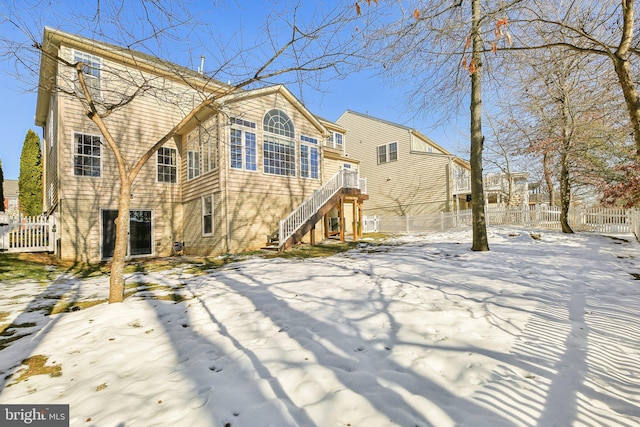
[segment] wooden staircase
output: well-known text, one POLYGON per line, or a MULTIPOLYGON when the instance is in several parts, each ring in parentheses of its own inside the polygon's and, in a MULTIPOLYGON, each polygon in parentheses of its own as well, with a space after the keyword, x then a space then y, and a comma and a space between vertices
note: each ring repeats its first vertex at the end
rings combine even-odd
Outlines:
POLYGON ((301 241, 304 236, 315 228, 315 224, 319 221, 345 196, 359 196, 366 193, 366 179, 360 179, 357 171, 342 169, 333 176, 285 218, 281 220, 277 231, 268 236, 267 241, 268 247, 282 251, 290 248, 301 241))

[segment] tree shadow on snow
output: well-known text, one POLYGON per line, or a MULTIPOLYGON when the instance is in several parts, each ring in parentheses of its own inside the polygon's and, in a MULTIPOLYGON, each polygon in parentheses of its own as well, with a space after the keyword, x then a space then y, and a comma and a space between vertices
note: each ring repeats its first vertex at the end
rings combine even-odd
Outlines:
MULTIPOLYGON (((281 330, 306 350, 312 352, 317 364, 328 370, 346 388, 366 401, 382 415, 395 424, 405 426, 422 426, 436 425, 417 410, 410 400, 422 396, 429 400, 458 425, 466 420, 465 413, 471 412, 486 419, 492 419, 498 424, 508 425, 501 416, 469 399, 454 395, 441 385, 394 361, 390 356, 393 350, 389 345, 397 339, 392 336, 376 340, 365 337, 357 328, 343 327, 311 316, 296 308, 286 300, 279 298, 270 291, 270 285, 244 273, 241 281, 221 272, 216 278, 228 286, 229 290, 247 298, 276 324, 282 323, 282 318, 291 319, 292 325, 283 325, 281 330), (360 353, 367 356, 359 360, 360 353), (313 325, 310 329, 303 325, 313 325), (364 361, 368 366, 361 366, 364 361)), ((394 332, 398 328, 388 308, 391 301, 386 300, 379 288, 371 291, 368 301, 352 300, 351 305, 371 304, 376 306, 376 314, 383 313, 394 332)), ((335 277, 306 277, 301 280, 325 280, 328 287, 335 277)), ((340 304, 344 304, 346 300, 340 299, 340 304)))
MULTIPOLYGON (((38 346, 61 318, 62 314, 51 316, 54 307, 64 299, 63 303, 70 307, 80 299, 81 282, 66 274, 62 274, 45 287, 43 291, 32 297, 22 312, 7 325, 0 335, 0 393, 11 382, 11 378, 22 365, 22 361, 33 355, 38 346)), ((19 300, 25 295, 16 295, 11 301, 7 301, 8 304, 19 304, 19 300)), ((18 284, 10 286, 21 286, 18 284)))

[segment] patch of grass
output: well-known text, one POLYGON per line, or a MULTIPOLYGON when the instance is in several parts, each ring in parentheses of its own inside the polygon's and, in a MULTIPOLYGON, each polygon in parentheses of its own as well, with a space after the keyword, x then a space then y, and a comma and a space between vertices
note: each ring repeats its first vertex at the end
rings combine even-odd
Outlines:
POLYGON ((67 301, 61 300, 51 308, 49 313, 50 315, 71 312, 85 309, 101 304, 106 303, 108 299, 94 299, 96 300, 73 301, 67 301))
POLYGON ((27 323, 13 324, 9 324, 1 325, 0 328, 0 336, 5 336, 5 333, 9 335, 13 335, 14 332, 8 332, 7 329, 13 329, 34 327, 38 324, 34 322, 25 322, 27 323))
POLYGON ((0 321, 2 321, 6 319, 10 314, 9 312, 0 312, 0 321))
MULTIPOLYGON (((14 331, 13 333, 9 333, 7 337, 5 338, 1 338, 0 341, 0 350, 2 350, 8 347, 11 343, 29 335, 30 334, 26 334, 12 335, 16 333, 14 331)), ((0 336, 4 337, 6 333, 2 333, 0 336)))
POLYGON ((301 259, 327 257, 348 251, 357 247, 358 247, 359 242, 338 242, 334 243, 326 243, 313 245, 303 244, 296 246, 289 250, 267 256, 267 258, 301 259))
POLYGON ((64 267, 60 265, 57 258, 49 254, 31 253, 0 253, 0 282, 15 282, 28 279, 40 282, 47 282, 53 280, 60 274, 64 267))
POLYGON ((171 301, 178 303, 188 300, 178 293, 178 289, 168 286, 155 283, 133 282, 125 284, 125 289, 125 299, 138 293, 144 292, 148 293, 145 295, 141 295, 141 298, 166 301, 171 301), (130 291, 126 291, 127 288, 130 291))
POLYGON ((212 258, 207 257, 200 259, 192 259, 190 267, 185 270, 186 273, 191 274, 205 274, 211 270, 215 270, 223 267, 231 263, 237 262, 245 258, 251 254, 262 254, 262 251, 253 251, 255 252, 232 255, 228 254, 212 258))
POLYGON ((38 323, 30 322, 25 323, 15 323, 0 325, 0 351, 7 347, 13 342, 18 340, 23 337, 30 335, 28 334, 18 334, 17 331, 19 329, 35 327, 38 323))
POLYGON ((125 273, 143 272, 146 273, 162 271, 168 270, 173 268, 185 262, 184 260, 177 258, 150 258, 148 259, 141 260, 128 264, 125 268, 125 273))
POLYGON ((103 383, 96 387, 96 391, 100 391, 103 390, 107 388, 107 384, 105 383, 103 383))
POLYGON ((29 378, 36 375, 48 375, 51 377, 58 377, 62 375, 62 367, 60 364, 49 366, 45 366, 48 359, 48 357, 43 355, 34 355, 22 361, 22 364, 27 366, 27 369, 22 371, 21 375, 12 383, 7 386, 16 384, 29 378))
POLYGON ((361 241, 364 240, 372 240, 377 242, 385 240, 391 237, 392 237, 392 235, 388 233, 376 232, 372 232, 370 233, 364 233, 362 238, 361 241))

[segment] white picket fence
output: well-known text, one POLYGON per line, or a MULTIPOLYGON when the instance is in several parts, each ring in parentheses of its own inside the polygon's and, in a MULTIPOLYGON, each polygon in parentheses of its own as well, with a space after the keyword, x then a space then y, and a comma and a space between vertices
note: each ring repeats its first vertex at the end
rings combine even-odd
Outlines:
POLYGON ((55 217, 42 215, 29 217, 23 216, 11 216, 0 211, 0 252, 52 252, 55 250, 57 225, 55 217))
MULTIPOLYGON (((446 231, 457 227, 472 226, 472 216, 471 209, 457 212, 446 212, 435 214, 404 216, 367 216, 363 218, 363 232, 379 231, 384 232, 407 232, 446 231)), ((640 211, 628 209, 592 208, 576 208, 570 210, 568 221, 574 231, 588 231, 602 233, 633 233, 640 236, 640 211)), ((485 213, 486 222, 488 226, 517 226, 540 229, 560 230, 560 208, 544 206, 510 208, 504 207, 489 207, 485 213)))

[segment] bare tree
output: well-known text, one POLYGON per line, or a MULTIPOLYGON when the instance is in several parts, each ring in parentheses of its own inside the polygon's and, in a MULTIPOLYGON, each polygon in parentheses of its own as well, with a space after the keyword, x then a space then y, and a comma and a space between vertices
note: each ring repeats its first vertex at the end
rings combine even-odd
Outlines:
POLYGON ((589 186, 593 191, 593 185, 605 172, 607 160, 617 157, 616 152, 624 141, 620 125, 616 119, 621 106, 615 88, 611 86, 603 63, 570 50, 547 50, 538 52, 536 57, 514 54, 511 58, 519 67, 512 82, 511 90, 521 95, 511 95, 503 110, 510 120, 505 121, 510 129, 509 133, 525 144, 522 149, 542 156, 545 181, 550 192, 550 201, 554 200, 552 175, 558 178, 560 190, 561 222, 562 230, 567 233, 573 232, 567 218, 574 190, 589 186))
POLYGON ((280 13, 271 15, 271 21, 265 23, 266 32, 260 43, 234 50, 232 56, 225 56, 228 49, 222 50, 214 70, 196 78, 193 72, 160 58, 162 53, 167 51, 168 43, 184 40, 194 31, 207 31, 190 15, 188 6, 179 2, 124 2, 113 0, 99 2, 90 14, 76 18, 76 22, 91 22, 94 26, 94 32, 104 41, 117 43, 112 47, 120 57, 139 62, 141 54, 146 55, 161 69, 156 77, 150 78, 142 73, 116 69, 106 70, 114 84, 111 91, 103 96, 97 96, 91 82, 92 64, 84 60, 71 60, 47 48, 31 30, 30 24, 36 17, 27 5, 21 4, 3 14, 2 19, 22 35, 22 39, 7 38, 0 41, 3 56, 20 64, 26 64, 31 73, 25 78, 38 81, 38 60, 51 61, 64 69, 73 70, 74 77, 58 82, 40 81, 41 88, 73 97, 98 129, 116 160, 118 171, 119 194, 115 245, 111 269, 109 302, 121 302, 124 298, 124 276, 128 239, 127 233, 131 200, 132 186, 143 167, 164 144, 175 136, 177 131, 203 108, 220 109, 218 99, 248 87, 255 86, 282 76, 291 75, 296 79, 304 75, 310 79, 320 73, 331 76, 340 75, 352 59, 359 56, 356 42, 352 38, 336 36, 352 29, 348 26, 352 18, 352 11, 342 8, 328 8, 314 7, 314 11, 303 10, 302 3, 287 4, 280 13), (152 96, 182 112, 182 119, 160 138, 148 144, 141 153, 132 157, 124 151, 109 119, 113 114, 133 103, 142 96, 152 96), (177 80, 201 96, 196 106, 179 101, 182 94, 171 90, 166 80, 177 80), (223 84, 215 78, 235 79, 228 84, 223 84), (113 24, 125 21, 132 25, 113 24), (260 58, 252 62, 247 58, 260 58))
POLYGON ((384 19, 381 23, 370 22, 366 35, 372 55, 379 59, 388 74, 408 87, 414 101, 422 111, 446 116, 445 110, 452 114, 460 112, 462 106, 469 100, 470 130, 470 149, 473 231, 472 249, 478 251, 489 251, 484 208, 483 171, 482 159, 484 143, 482 125, 483 110, 482 105, 483 79, 492 68, 488 66, 487 54, 496 54, 499 45, 511 43, 507 13, 523 0, 514 0, 506 2, 473 0, 465 1, 427 0, 417 2, 402 10, 397 4, 379 5, 389 9, 388 15, 393 16, 394 9, 401 17, 384 19))
POLYGON ((635 0, 590 0, 566 2, 558 0, 535 0, 527 3, 527 7, 522 10, 515 25, 519 28, 518 34, 522 34, 517 49, 542 49, 557 48, 573 50, 578 53, 610 61, 626 104, 627 113, 636 148, 636 159, 640 162, 640 98, 637 87, 638 59, 640 55, 639 43, 635 28, 635 0), (542 37, 531 37, 532 34, 545 35, 551 34, 554 38, 542 37))

